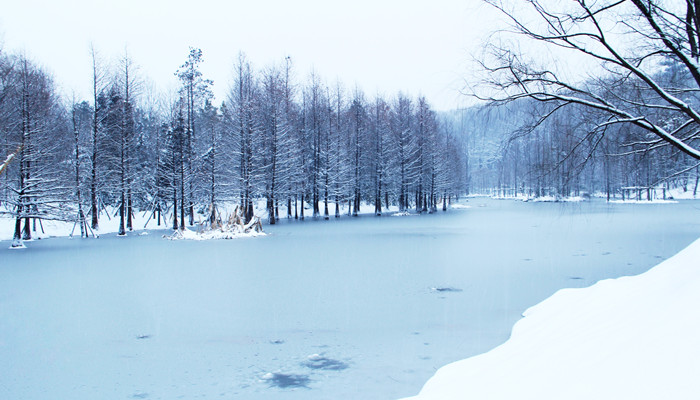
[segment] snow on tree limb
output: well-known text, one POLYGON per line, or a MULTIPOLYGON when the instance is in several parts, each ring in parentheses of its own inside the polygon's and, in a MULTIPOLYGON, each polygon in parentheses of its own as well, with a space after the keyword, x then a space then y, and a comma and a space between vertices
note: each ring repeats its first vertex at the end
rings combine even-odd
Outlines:
POLYGON ((653 134, 694 159, 700 159, 700 149, 695 141, 697 134, 685 135, 687 129, 700 127, 700 113, 693 99, 687 100, 676 95, 688 96, 700 87, 700 69, 697 62, 697 55, 689 50, 691 41, 697 49, 697 30, 687 28, 685 19, 661 8, 657 1, 632 1, 634 7, 621 8, 626 2, 622 1, 589 3, 583 0, 575 1, 576 9, 557 10, 556 6, 535 0, 524 2, 539 19, 541 26, 518 15, 502 1, 485 0, 509 19, 517 33, 533 41, 568 49, 598 61, 610 78, 607 86, 590 86, 590 79, 585 86, 560 78, 551 70, 537 68, 531 63, 523 62, 522 57, 503 46, 491 46, 496 65, 481 61, 481 66, 493 76, 487 80, 489 84, 505 93, 505 98, 491 95, 476 97, 500 102, 528 98, 543 102, 575 104, 597 110, 617 117, 617 122, 626 122, 653 134), (691 87, 668 87, 658 79, 657 74, 662 63, 673 63, 693 78, 691 87), (653 109, 660 109, 682 118, 683 122, 676 126, 668 126, 667 121, 655 121, 650 115, 653 109), (630 28, 627 32, 611 34, 602 20, 624 24, 630 28), (628 56, 620 38, 641 44, 628 56), (635 99, 625 92, 631 85, 640 87, 641 98, 635 99), (633 12, 639 18, 630 18, 622 12, 633 12))
POLYGON ((5 171, 7 167, 21 150, 22 146, 20 145, 15 152, 9 154, 0 166, 0 175, 5 171))

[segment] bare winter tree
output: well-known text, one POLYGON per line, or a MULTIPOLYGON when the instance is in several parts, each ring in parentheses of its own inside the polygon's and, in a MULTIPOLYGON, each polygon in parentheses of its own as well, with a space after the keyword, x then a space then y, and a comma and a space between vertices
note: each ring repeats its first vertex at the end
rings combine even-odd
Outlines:
POLYGON ((412 116, 413 106, 411 100, 400 92, 395 101, 391 122, 392 144, 395 150, 397 167, 396 177, 398 189, 398 203, 400 211, 404 211, 409 208, 409 195, 410 181, 412 174, 414 164, 413 159, 415 152, 415 141, 411 134, 412 132, 412 116))
POLYGON ((83 208, 82 189, 82 177, 81 166, 82 162, 81 151, 85 146, 83 142, 85 142, 84 138, 91 127, 90 123, 92 116, 91 108, 87 102, 76 103, 74 99, 71 111, 71 122, 73 134, 73 164, 75 179, 75 198, 78 210, 75 223, 79 226, 81 237, 88 237, 89 228, 83 208))
POLYGON ((254 163, 254 143, 258 135, 258 127, 255 113, 256 109, 256 83, 251 66, 244 54, 240 53, 235 68, 235 76, 234 83, 228 95, 228 112, 224 113, 224 117, 228 126, 229 134, 238 144, 235 148, 235 155, 239 161, 239 169, 238 173, 240 200, 246 224, 252 219, 254 210, 253 205, 255 176, 254 163))
POLYGON ((98 65, 97 52, 92 44, 90 48, 92 63, 93 115, 92 128, 92 145, 90 161, 91 180, 90 187, 90 201, 91 225, 92 229, 99 229, 99 223, 98 217, 99 213, 98 199, 97 195, 98 189, 98 156, 101 120, 100 109, 98 99, 100 93, 103 85, 104 74, 98 65))
POLYGON ((367 113, 365 104, 364 93, 359 88, 355 88, 353 99, 348 112, 349 132, 349 141, 348 146, 350 150, 351 158, 352 172, 353 176, 352 181, 352 193, 348 195, 352 200, 353 205, 352 210, 352 215, 357 217, 360 210, 360 203, 362 198, 362 194, 363 150, 367 121, 367 113))
POLYGON ((180 80, 182 84, 181 91, 181 95, 185 101, 186 113, 186 147, 187 153, 184 160, 187 165, 188 189, 189 204, 187 206, 190 226, 194 224, 194 193, 193 170, 194 148, 196 148, 196 129, 195 119, 198 109, 201 109, 206 101, 212 98, 212 94, 210 88, 213 84, 212 80, 204 79, 199 66, 203 61, 201 49, 194 48, 190 48, 187 61, 177 70, 175 74, 180 80))
POLYGON ((389 155, 389 147, 388 143, 389 137, 389 125, 390 111, 388 103, 381 97, 377 96, 374 102, 372 120, 372 134, 373 146, 369 147, 371 152, 373 150, 372 164, 373 170, 373 180, 372 184, 374 195, 375 211, 375 215, 380 216, 382 213, 382 196, 385 196, 384 202, 384 206, 388 208, 388 191, 386 188, 386 176, 388 167, 389 155))
POLYGON ((527 97, 550 105, 543 118, 576 105, 598 112, 598 122, 589 128, 589 134, 598 137, 593 142, 596 146, 605 132, 617 132, 616 125, 632 125, 638 135, 626 144, 644 152, 669 145, 695 160, 700 160, 700 113, 697 95, 700 85, 699 45, 700 5, 697 1, 633 0, 619 0, 558 2, 543 0, 512 1, 484 0, 508 17, 515 34, 528 41, 519 41, 521 47, 541 45, 565 54, 596 63, 599 72, 594 79, 568 79, 552 68, 537 66, 507 45, 497 44, 490 46, 490 57, 481 61, 489 76, 487 83, 499 90, 500 95, 476 95, 482 98, 502 103, 527 97), (671 67, 685 78, 670 81, 659 78, 671 67))
POLYGON ((281 190, 282 182, 290 180, 289 176, 290 166, 288 154, 284 149, 291 146, 291 136, 288 122, 285 117, 285 80, 280 69, 271 66, 264 73, 262 85, 262 98, 260 110, 261 116, 262 133, 264 140, 263 174, 265 183, 265 193, 270 224, 274 224, 279 217, 277 213, 277 204, 281 190))
POLYGON ((59 163, 67 148, 64 140, 65 127, 61 117, 63 111, 59 105, 50 76, 36 67, 22 55, 17 60, 15 75, 16 89, 12 97, 14 105, 13 120, 13 145, 18 145, 17 184, 14 190, 15 196, 10 202, 15 212, 15 230, 11 247, 23 247, 22 241, 32 239, 32 232, 36 232, 37 224, 42 227, 41 219, 70 219, 62 205, 70 197, 69 193, 72 188, 61 179, 69 170, 59 163))
POLYGON ((126 229, 133 230, 133 223, 132 182, 133 178, 131 168, 134 161, 132 152, 134 145, 135 134, 134 111, 134 102, 133 98, 135 87, 134 68, 133 63, 127 52, 121 60, 121 72, 118 78, 120 87, 118 119, 116 126, 118 145, 119 190, 120 194, 119 213, 120 219, 118 235, 126 235, 126 229))

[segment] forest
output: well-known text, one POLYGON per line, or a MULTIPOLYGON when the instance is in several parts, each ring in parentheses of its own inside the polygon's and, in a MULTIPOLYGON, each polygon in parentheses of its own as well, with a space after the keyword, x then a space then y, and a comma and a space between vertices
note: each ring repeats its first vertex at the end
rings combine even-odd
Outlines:
POLYGON ((369 97, 358 88, 346 90, 341 83, 329 85, 313 71, 304 82, 295 81, 291 58, 256 71, 242 53, 235 64, 235 78, 227 97, 220 105, 213 104, 212 83, 199 70, 204 58, 200 49, 191 48, 183 64, 174 71, 181 85, 177 94, 164 101, 147 96, 137 75, 134 61, 126 54, 108 68, 92 48, 92 99, 66 99, 59 96, 51 76, 23 55, 0 54, 0 153, 10 155, 2 179, 0 202, 4 212, 16 220, 14 241, 29 240, 38 220, 54 219, 77 222, 84 237, 98 231, 101 213, 117 209, 121 236, 133 228, 132 220, 135 210, 153 212, 154 223, 178 229, 194 225, 198 213, 212 223, 222 202, 239 204, 246 223, 253 217, 253 202, 265 200, 269 224, 273 224, 280 218, 337 217, 344 213, 357 216, 362 202, 371 203, 377 216, 391 203, 403 211, 413 207, 416 212, 433 212, 464 191, 465 165, 461 137, 448 122, 438 115, 423 96, 415 99, 400 93, 391 98, 369 97))
POLYGON ((484 53, 477 63, 484 74, 481 89, 473 91, 475 97, 487 102, 490 106, 469 112, 470 134, 467 147, 477 165, 470 173, 474 190, 502 196, 543 196, 600 195, 609 200, 615 197, 640 200, 667 199, 672 188, 686 197, 697 195, 700 160, 700 115, 697 111, 700 80, 700 3, 691 1, 679 2, 653 1, 569 2, 484 0, 510 25, 484 44, 484 53), (530 46, 527 53, 513 41, 530 46), (556 54, 554 60, 535 56, 556 54))
MULTIPOLYGON (((628 198, 642 200, 669 198, 672 188, 693 197, 697 196, 700 174, 698 161, 654 135, 629 124, 612 124, 609 114, 583 106, 571 105, 565 110, 558 104, 543 104, 533 99, 521 99, 516 102, 498 103, 449 112, 452 123, 468 134, 464 136, 465 159, 469 164, 465 190, 470 193, 488 194, 499 197, 526 197, 549 196, 564 198, 572 196, 599 196, 608 200, 628 198)), ((692 85, 691 77, 675 64, 668 64, 654 79, 669 86, 680 87, 692 85)), ((645 117, 670 125, 678 121, 678 117, 661 108, 652 110, 643 110, 645 117)), ((631 101, 643 102, 647 100, 638 84, 628 84, 621 88, 631 101)), ((584 84, 603 96, 613 96, 606 81, 590 80, 584 84)), ((687 97, 688 104, 698 105, 697 98, 693 95, 687 97)))

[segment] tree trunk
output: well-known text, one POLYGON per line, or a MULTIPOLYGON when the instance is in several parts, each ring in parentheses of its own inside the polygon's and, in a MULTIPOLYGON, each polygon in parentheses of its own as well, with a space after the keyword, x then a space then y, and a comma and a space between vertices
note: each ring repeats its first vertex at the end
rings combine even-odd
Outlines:
POLYGON ((132 194, 131 189, 129 184, 128 183, 127 194, 127 218, 126 222, 128 231, 132 231, 133 229, 133 211, 132 194))
POLYGON ((178 219, 178 215, 177 210, 178 212, 177 196, 177 192, 176 188, 173 188, 173 230, 178 230, 179 228, 178 219))
POLYGON ((22 246, 21 237, 21 219, 22 207, 21 205, 17 205, 17 216, 15 222, 15 226, 12 244, 11 243, 11 247, 20 247, 22 246))
POLYGON ((335 218, 339 218, 340 216, 340 203, 338 195, 336 193, 335 200, 335 218))
POLYGON ((305 197, 303 193, 301 194, 300 203, 300 219, 303 220, 304 220, 304 207, 305 209, 304 202, 305 204, 304 197, 305 197))
POLYGON ((118 236, 124 236, 126 235, 125 228, 125 197, 123 191, 120 196, 120 200, 121 200, 119 208, 120 220, 118 234, 118 236))

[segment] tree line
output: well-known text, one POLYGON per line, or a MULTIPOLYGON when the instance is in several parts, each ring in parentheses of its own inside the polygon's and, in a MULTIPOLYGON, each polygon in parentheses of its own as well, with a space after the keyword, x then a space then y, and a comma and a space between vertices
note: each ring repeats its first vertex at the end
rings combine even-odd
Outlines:
POLYGON ((604 193, 607 198, 631 196, 650 200, 656 191, 660 197, 673 187, 697 194, 700 177, 700 119, 698 91, 700 84, 700 3, 691 0, 672 2, 660 0, 649 1, 625 0, 559 2, 512 0, 485 0, 510 23, 511 29, 486 45, 485 55, 480 62, 485 78, 476 96, 490 102, 490 107, 465 112, 466 123, 475 134, 467 140, 471 163, 470 171, 478 171, 471 183, 476 190, 496 190, 500 195, 510 194, 570 196, 585 193, 604 193), (520 44, 575 57, 590 68, 584 78, 558 71, 556 63, 538 63, 509 43, 513 33, 520 44), (483 132, 495 132, 495 136, 485 136, 483 132))
MULTIPOLYGON (((696 197, 700 188, 700 164, 696 160, 652 134, 630 124, 612 123, 607 114, 584 106, 570 104, 564 109, 553 103, 545 104, 532 99, 520 99, 516 102, 494 103, 451 112, 447 118, 464 132, 467 192, 506 197, 522 196, 529 197, 548 196, 561 197, 599 195, 607 199, 633 198, 642 200, 669 197, 671 189, 678 189, 696 197)), ((650 100, 641 96, 645 93, 633 82, 615 85, 611 81, 595 79, 586 83, 596 95, 614 97, 609 92, 613 88, 631 101, 639 103, 650 100)), ((689 84, 690 77, 674 63, 667 63, 653 78, 667 86, 682 87, 689 84)), ((678 120, 666 110, 658 108, 644 111, 646 118, 669 125, 678 120)), ((698 104, 697 99, 692 96, 685 98, 690 105, 698 104)))
POLYGON ((14 243, 29 239, 43 219, 75 221, 83 237, 99 230, 101 218, 108 209, 115 209, 121 235, 134 228, 133 215, 138 210, 150 212, 155 224, 180 229, 196 224, 198 215, 213 223, 221 203, 238 203, 247 223, 253 216, 255 201, 264 200, 270 225, 280 218, 328 218, 346 213, 357 216, 363 203, 373 205, 377 216, 393 205, 403 211, 434 212, 464 191, 464 157, 460 132, 436 113, 423 96, 415 99, 401 93, 391 97, 379 95, 368 97, 359 87, 347 91, 341 83, 328 84, 313 71, 304 81, 297 80, 291 59, 256 70, 243 54, 239 55, 228 95, 216 106, 211 89, 214 83, 201 75, 202 51, 192 47, 183 64, 173 70, 180 84, 177 94, 155 101, 144 85, 128 52, 108 69, 93 48, 90 99, 67 99, 59 95, 50 74, 22 55, 0 53, 0 155, 15 154, 2 175, 0 201, 5 213, 16 219, 14 243))

